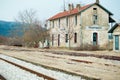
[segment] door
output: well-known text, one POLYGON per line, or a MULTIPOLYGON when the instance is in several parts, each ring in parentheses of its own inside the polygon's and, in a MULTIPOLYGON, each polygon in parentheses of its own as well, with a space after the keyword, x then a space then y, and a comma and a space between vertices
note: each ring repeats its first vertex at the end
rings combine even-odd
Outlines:
POLYGON ((93 45, 97 45, 98 43, 98 34, 97 33, 93 33, 93 45))
POLYGON ((119 36, 117 35, 115 35, 115 50, 119 50, 119 36))

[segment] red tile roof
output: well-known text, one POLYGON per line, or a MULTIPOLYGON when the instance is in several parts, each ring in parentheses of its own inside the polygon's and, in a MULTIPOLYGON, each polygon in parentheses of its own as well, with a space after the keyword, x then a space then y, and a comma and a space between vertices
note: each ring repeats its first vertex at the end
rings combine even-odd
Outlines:
POLYGON ((60 18, 71 15, 76 14, 79 12, 80 12, 86 9, 92 5, 93 4, 88 4, 88 5, 81 7, 79 11, 78 8, 74 8, 73 10, 69 11, 67 11, 61 12, 48 19, 48 20, 52 20, 60 18))

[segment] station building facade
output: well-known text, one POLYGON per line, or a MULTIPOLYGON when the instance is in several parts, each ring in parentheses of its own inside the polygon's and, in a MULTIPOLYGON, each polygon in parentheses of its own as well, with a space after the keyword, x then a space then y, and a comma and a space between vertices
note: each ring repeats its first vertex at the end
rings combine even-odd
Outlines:
POLYGON ((77 47, 89 45, 98 45, 101 47, 99 48, 104 48, 104 49, 108 48, 109 41, 108 32, 109 28, 110 30, 110 24, 111 26, 113 22, 115 22, 112 18, 112 16, 113 14, 105 8, 99 3, 99 0, 95 0, 97 1, 94 3, 83 6, 82 6, 79 4, 77 4, 75 8, 73 4, 69 4, 68 7, 69 9, 59 13, 53 16, 48 19, 50 28, 50 38, 51 36, 50 45, 52 47, 77 47))

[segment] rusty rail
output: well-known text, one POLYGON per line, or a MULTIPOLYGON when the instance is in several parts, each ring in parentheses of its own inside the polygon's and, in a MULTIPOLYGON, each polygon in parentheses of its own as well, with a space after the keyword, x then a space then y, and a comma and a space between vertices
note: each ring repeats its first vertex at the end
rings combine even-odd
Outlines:
POLYGON ((57 80, 53 78, 43 74, 35 71, 27 68, 18 64, 12 62, 2 58, 0 58, 2 60, 6 62, 16 66, 31 73, 35 74, 40 77, 43 77, 44 79, 51 80, 57 80))

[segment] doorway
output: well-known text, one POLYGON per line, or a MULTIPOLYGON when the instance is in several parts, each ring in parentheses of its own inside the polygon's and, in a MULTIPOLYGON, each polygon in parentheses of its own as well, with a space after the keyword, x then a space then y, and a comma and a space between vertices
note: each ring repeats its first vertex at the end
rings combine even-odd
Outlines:
POLYGON ((93 45, 97 45, 98 43, 98 35, 95 31, 95 33, 93 33, 93 45))
POLYGON ((115 50, 119 50, 119 36, 117 35, 115 35, 115 50))

